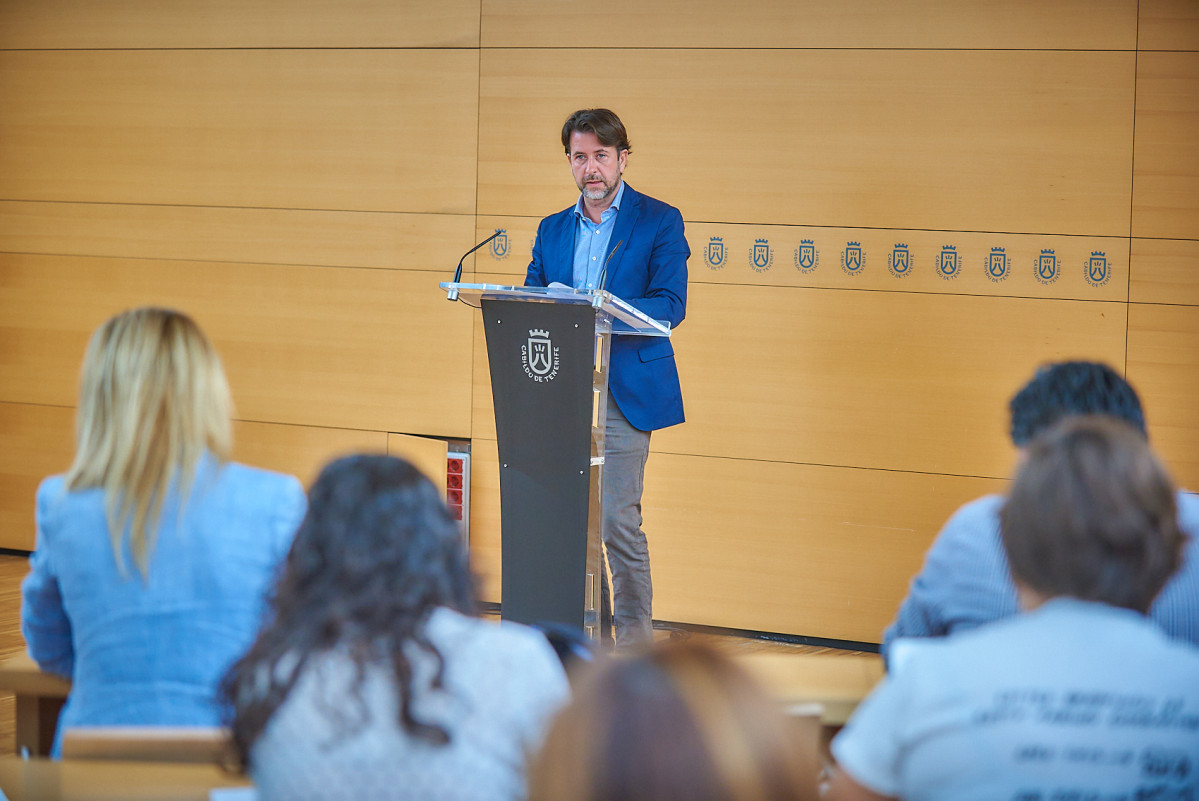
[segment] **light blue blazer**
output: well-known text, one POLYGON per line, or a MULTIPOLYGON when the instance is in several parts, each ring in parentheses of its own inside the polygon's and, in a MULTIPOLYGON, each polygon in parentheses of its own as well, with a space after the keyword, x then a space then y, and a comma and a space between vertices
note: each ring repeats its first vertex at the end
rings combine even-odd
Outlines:
POLYGON ((220 725, 216 688, 226 669, 249 648, 259 629, 265 600, 306 508, 301 484, 292 477, 205 457, 200 463, 193 489, 181 515, 178 496, 172 491, 166 499, 146 581, 136 569, 126 546, 124 576, 119 570, 111 547, 102 490, 65 491, 61 475, 44 479, 37 493, 37 543, 23 587, 22 628, 31 656, 43 670, 72 678, 72 690, 60 717, 55 754, 64 728, 79 725, 220 725))
MULTIPOLYGON (((622 203, 610 241, 609 252, 620 243, 608 262, 605 288, 651 317, 678 326, 685 317, 687 289, 687 260, 690 254, 680 213, 676 208, 634 190, 626 183, 622 203)), ((609 371, 609 389, 621 412, 636 429, 649 431, 685 422, 679 378, 671 341, 667 338, 620 335, 612 337, 609 371)), ((526 286, 546 286, 554 281, 573 286, 574 241, 577 223, 572 207, 541 220, 525 282, 526 286)))

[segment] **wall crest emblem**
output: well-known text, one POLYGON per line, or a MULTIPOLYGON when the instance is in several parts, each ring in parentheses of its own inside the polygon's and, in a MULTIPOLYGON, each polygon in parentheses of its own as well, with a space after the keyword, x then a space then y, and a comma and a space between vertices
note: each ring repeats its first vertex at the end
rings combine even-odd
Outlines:
POLYGON ((495 260, 503 260, 508 256, 510 248, 509 238, 506 229, 494 229, 498 235, 492 240, 490 248, 492 255, 495 260))
POLYGON ((888 266, 890 271, 895 277, 902 278, 910 275, 912 263, 910 251, 907 243, 896 243, 893 248, 888 261, 888 266))
POLYGON ((1096 287, 1100 287, 1106 284, 1109 280, 1111 276, 1111 270, 1105 252, 1099 251, 1093 251, 1086 265, 1085 275, 1088 282, 1096 287))
POLYGON ((1036 266, 1036 275, 1038 282, 1047 285, 1054 283, 1059 277, 1058 261, 1054 249, 1041 249, 1036 266))
POLYGON ((841 258, 841 264, 842 268, 847 274, 854 275, 860 274, 864 267, 865 259, 865 255, 862 249, 860 242, 852 241, 848 241, 843 251, 841 258))
POLYGON ((724 268, 726 257, 726 252, 723 238, 718 236, 712 236, 709 240, 707 248, 704 256, 706 265, 713 270, 718 270, 724 268))
POLYGON ((819 262, 819 255, 813 240, 807 239, 803 239, 794 254, 794 262, 797 269, 806 274, 815 270, 819 262))
POLYGON ((758 272, 764 272, 770 268, 773 258, 773 251, 769 244, 768 239, 756 239, 753 247, 750 252, 750 262, 753 269, 758 272))
POLYGON ((1009 269, 1008 259, 1005 247, 997 246, 991 248, 985 265, 988 278, 996 283, 1004 281, 1008 277, 1009 269))
POLYGON ((948 280, 956 278, 960 273, 960 259, 955 245, 944 245, 938 255, 936 267, 937 272, 943 279, 948 280))

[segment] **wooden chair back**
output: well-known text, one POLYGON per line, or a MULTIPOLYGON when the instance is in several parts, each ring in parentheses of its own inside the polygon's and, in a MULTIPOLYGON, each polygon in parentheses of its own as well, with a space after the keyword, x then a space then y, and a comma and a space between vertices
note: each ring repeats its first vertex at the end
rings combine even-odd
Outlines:
POLYGON ((228 729, 217 727, 112 726, 108 727, 72 727, 64 731, 62 743, 62 758, 69 759, 110 760, 221 764, 224 760, 229 737, 228 729))

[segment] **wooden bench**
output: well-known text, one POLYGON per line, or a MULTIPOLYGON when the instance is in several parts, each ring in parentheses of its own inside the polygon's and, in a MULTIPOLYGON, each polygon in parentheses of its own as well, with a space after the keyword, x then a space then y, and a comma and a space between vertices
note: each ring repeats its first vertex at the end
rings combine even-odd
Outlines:
POLYGON ((843 726, 857 706, 883 677, 885 670, 881 657, 876 655, 794 654, 772 652, 734 656, 735 660, 761 681, 771 694, 789 707, 819 705, 821 722, 827 729, 843 726))
POLYGON ((75 760, 53 761, 46 758, 21 759, 3 756, 0 760, 0 789, 10 801, 156 801, 209 801, 212 791, 217 788, 248 788, 252 786, 248 779, 227 773, 214 765, 75 760))
POLYGON ((0 660, 0 692, 12 692, 15 697, 15 722, 16 752, 42 756, 48 756, 52 746, 59 713, 69 693, 71 684, 69 680, 43 672, 26 653, 0 660))
POLYGON ((176 763, 223 764, 228 752, 229 730, 218 727, 113 726, 98 727, 71 727, 64 731, 62 741, 62 759, 145 761, 176 763))

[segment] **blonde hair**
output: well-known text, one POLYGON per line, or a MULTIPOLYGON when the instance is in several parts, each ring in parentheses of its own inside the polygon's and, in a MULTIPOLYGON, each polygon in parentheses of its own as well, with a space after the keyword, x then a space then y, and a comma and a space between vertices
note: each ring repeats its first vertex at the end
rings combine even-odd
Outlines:
POLYGON ((92 336, 83 362, 76 425, 76 454, 65 480, 67 490, 98 488, 104 491, 109 532, 118 566, 125 572, 122 544, 126 530, 134 563, 143 577, 148 575, 149 555, 168 489, 174 481, 181 499, 185 499, 194 479, 197 465, 206 450, 222 461, 230 458, 232 403, 228 384, 216 349, 191 318, 174 310, 146 307, 125 311, 108 320, 92 336))
POLYGON ((554 722, 530 772, 530 801, 816 801, 819 764, 818 730, 786 717, 779 702, 769 696, 751 676, 725 656, 711 648, 689 644, 667 644, 630 659, 614 658, 605 664, 585 666, 572 701, 554 722))

